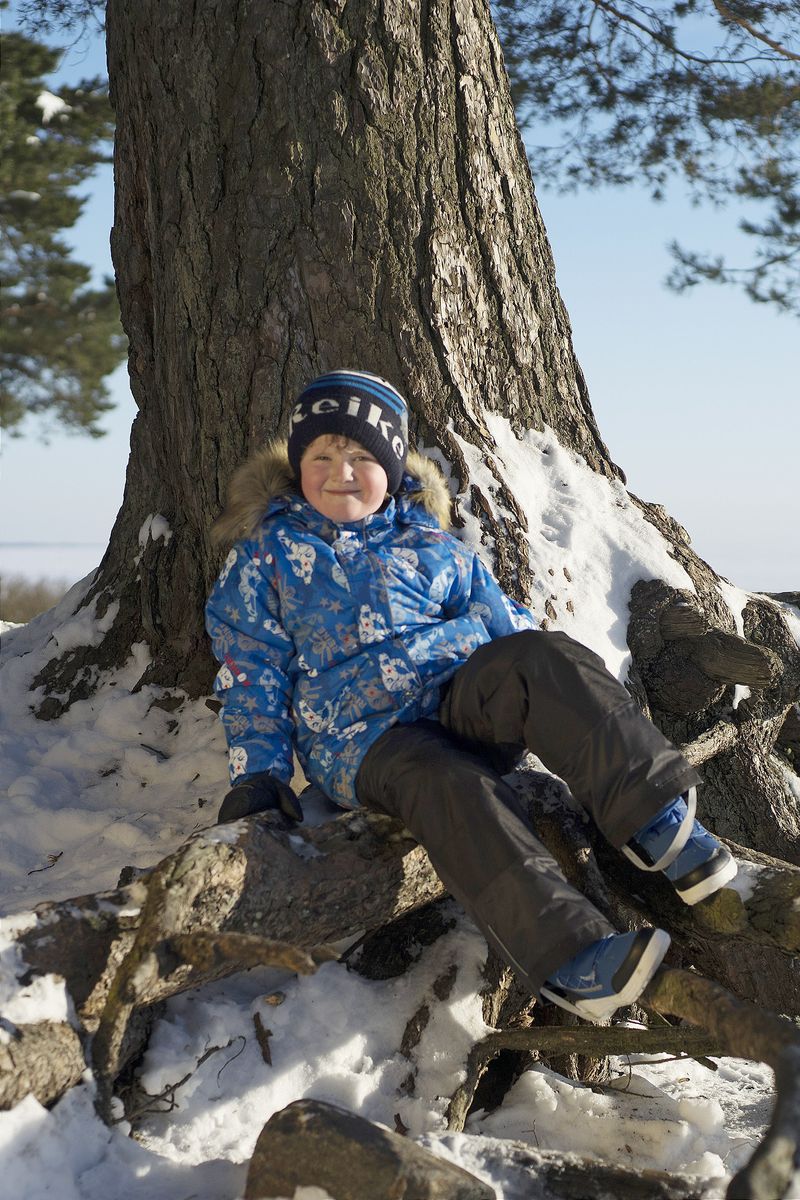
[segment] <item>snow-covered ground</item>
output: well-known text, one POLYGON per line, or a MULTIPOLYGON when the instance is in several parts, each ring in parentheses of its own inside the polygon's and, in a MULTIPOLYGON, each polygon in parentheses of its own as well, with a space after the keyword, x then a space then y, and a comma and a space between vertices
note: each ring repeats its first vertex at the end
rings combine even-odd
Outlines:
MULTIPOLYGON (((760 1064, 720 1059, 716 1072, 691 1060, 616 1061, 613 1086, 590 1090, 537 1068, 522 1076, 497 1112, 474 1114, 464 1134, 447 1134, 443 1116, 472 1044, 485 1032, 477 990, 486 944, 463 916, 400 980, 367 981, 341 963, 328 963, 310 978, 260 969, 172 999, 158 1023, 144 1060, 140 1083, 155 1099, 131 1139, 124 1121, 109 1131, 94 1114, 91 1076, 48 1112, 31 1098, 0 1118, 0 1197, 69 1200, 232 1200, 241 1195, 254 1142, 269 1115, 302 1096, 331 1101, 394 1128, 396 1115, 421 1144, 491 1182, 500 1200, 534 1197, 519 1149, 570 1151, 632 1166, 682 1171, 712 1182, 709 1195, 724 1195, 726 1180, 750 1155, 769 1117, 772 1073, 760 1064), (451 963, 459 967, 451 997, 431 1004, 432 1018, 409 1062, 398 1051, 408 1019, 431 994, 432 984, 451 963), (254 1032, 256 1014, 270 1031, 271 1065, 265 1063, 254 1032), (417 1073, 413 1095, 397 1089, 412 1067, 417 1073)), ((32 681, 46 661, 76 645, 101 640, 109 622, 75 611, 89 579, 77 584, 57 608, 23 627, 5 630, 0 661, 0 789, 5 795, 0 877, 0 1010, 9 1021, 34 1021, 66 1011, 63 990, 55 979, 18 983, 11 936, 35 903, 113 887, 123 865, 150 866, 213 819, 227 783, 222 727, 203 701, 183 705, 179 720, 159 706, 159 689, 132 690, 149 660, 146 645, 135 646, 129 663, 55 722, 35 719, 32 681)), ((547 432, 516 441, 500 416, 489 417, 503 471, 529 516, 536 613, 550 600, 558 626, 596 648, 621 677, 627 669, 627 599, 634 580, 658 576, 691 591, 691 583, 620 484, 602 480, 547 432)), ((486 496, 494 493, 485 463, 470 451, 470 464, 486 496)), ((745 597, 732 588, 726 599, 740 610, 745 597)), ((477 545, 477 525, 469 519, 464 535, 477 545)))

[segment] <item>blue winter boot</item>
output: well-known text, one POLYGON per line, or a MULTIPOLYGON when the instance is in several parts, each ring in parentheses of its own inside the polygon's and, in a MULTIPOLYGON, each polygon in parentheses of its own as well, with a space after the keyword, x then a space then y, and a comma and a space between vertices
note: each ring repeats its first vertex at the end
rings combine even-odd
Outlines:
POLYGON ((670 936, 665 931, 649 928, 627 933, 615 933, 591 944, 576 955, 550 976, 540 990, 540 996, 592 1022, 604 1022, 620 1007, 633 1003, 641 994, 660 965, 670 944, 670 936))
POLYGON ((641 829, 622 849, 623 853, 641 869, 648 871, 662 871, 686 905, 693 905, 713 894, 731 880, 737 873, 736 861, 725 847, 695 819, 696 790, 693 786, 688 792, 674 800, 641 829))

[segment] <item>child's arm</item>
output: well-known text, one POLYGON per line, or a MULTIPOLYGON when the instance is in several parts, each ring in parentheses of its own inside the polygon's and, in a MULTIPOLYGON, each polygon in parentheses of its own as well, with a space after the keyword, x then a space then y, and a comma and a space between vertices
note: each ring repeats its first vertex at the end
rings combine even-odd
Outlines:
MULTIPOLYGON (((477 554, 473 552, 466 563, 461 585, 457 594, 455 608, 450 610, 453 616, 472 611, 482 619, 492 639, 509 635, 524 630, 539 629, 538 622, 530 610, 507 595, 477 554)), ((460 547, 462 555, 465 548, 460 547)))
POLYGON ((221 665, 213 688, 223 704, 221 715, 229 747, 230 779, 235 783, 264 772, 287 784, 293 776, 291 701, 292 687, 288 670, 296 648, 281 623, 277 593, 267 574, 271 557, 255 542, 238 542, 231 551, 206 606, 206 624, 215 656, 221 665))

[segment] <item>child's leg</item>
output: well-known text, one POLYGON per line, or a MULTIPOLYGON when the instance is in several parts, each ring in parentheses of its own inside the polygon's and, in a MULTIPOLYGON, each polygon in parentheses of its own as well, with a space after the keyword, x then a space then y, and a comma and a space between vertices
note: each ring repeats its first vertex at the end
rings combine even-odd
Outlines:
POLYGON ((458 899, 489 941, 535 995, 553 970, 590 944, 615 932, 607 920, 584 896, 568 884, 553 858, 518 815, 516 794, 483 759, 463 749, 437 722, 421 721, 413 725, 397 725, 382 735, 367 753, 355 781, 359 799, 366 806, 399 818, 426 850, 445 887, 458 899))
POLYGON ((573 794, 588 810, 613 846, 621 847, 672 800, 700 780, 695 770, 643 714, 623 686, 608 672, 599 656, 561 632, 529 631, 499 639, 479 648, 456 674, 441 706, 440 717, 446 727, 475 743, 518 743, 537 755, 548 769, 564 779, 573 794))

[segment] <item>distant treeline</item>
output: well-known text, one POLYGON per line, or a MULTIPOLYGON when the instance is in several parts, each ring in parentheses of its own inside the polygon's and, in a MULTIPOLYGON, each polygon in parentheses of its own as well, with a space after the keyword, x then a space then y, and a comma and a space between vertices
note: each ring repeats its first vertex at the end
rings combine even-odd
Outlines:
POLYGON ((17 575, 0 577, 0 620, 13 623, 25 623, 34 617, 52 607, 62 599, 69 587, 68 582, 43 578, 38 580, 33 580, 17 575))

